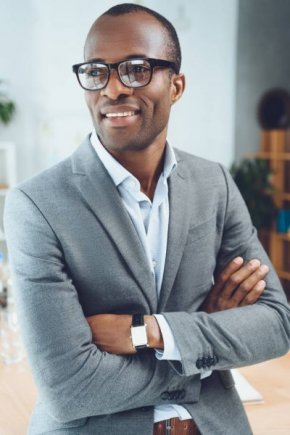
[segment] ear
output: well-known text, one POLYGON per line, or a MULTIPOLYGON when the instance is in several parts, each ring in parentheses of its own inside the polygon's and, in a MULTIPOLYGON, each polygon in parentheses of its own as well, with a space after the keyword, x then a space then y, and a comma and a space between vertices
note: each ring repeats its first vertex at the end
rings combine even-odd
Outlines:
POLYGON ((181 74, 175 74, 172 76, 171 93, 171 103, 173 104, 180 99, 184 91, 185 87, 185 78, 184 74, 180 73, 181 74))

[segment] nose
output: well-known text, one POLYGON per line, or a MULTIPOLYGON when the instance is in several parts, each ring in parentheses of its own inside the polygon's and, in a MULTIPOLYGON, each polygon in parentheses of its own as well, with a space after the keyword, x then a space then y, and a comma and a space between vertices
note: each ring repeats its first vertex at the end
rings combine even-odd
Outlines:
POLYGON ((102 96, 106 96, 112 100, 117 100, 121 95, 128 96, 132 95, 133 91, 133 88, 130 88, 124 85, 120 80, 117 72, 114 68, 110 71, 110 75, 109 80, 105 88, 103 88, 100 92, 102 96))

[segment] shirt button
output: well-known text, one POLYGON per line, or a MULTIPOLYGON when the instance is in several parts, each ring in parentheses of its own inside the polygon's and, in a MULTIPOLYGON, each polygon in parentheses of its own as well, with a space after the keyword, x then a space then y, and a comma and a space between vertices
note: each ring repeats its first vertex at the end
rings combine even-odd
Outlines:
POLYGON ((157 264, 158 263, 154 260, 152 260, 153 267, 156 268, 157 264))

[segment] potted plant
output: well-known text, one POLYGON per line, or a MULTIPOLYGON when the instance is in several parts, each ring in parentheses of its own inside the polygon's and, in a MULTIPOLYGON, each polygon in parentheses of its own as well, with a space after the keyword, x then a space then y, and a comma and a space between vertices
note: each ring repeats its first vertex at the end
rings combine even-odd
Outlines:
MULTIPOLYGON (((15 105, 13 101, 9 100, 5 94, 6 93, 0 92, 0 121, 4 124, 8 124, 13 116, 15 112, 15 105)), ((1 80, 0 83, 1 85, 1 80)))
POLYGON ((267 161, 260 159, 244 159, 238 164, 233 164, 231 168, 231 173, 246 203, 254 225, 258 230, 265 229, 270 229, 277 215, 278 209, 271 195, 275 190, 271 182, 271 172, 267 161))

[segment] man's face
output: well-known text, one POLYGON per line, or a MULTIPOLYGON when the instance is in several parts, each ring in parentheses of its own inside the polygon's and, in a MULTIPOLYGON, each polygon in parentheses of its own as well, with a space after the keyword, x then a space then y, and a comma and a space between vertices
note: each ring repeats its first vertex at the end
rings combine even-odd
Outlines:
MULTIPOLYGON (((111 71, 110 79, 106 87, 99 91, 86 91, 85 98, 92 117, 95 129, 103 145, 111 152, 135 151, 144 149, 154 143, 165 143, 169 116, 172 103, 177 99, 177 91, 174 82, 176 75, 171 76, 168 69, 155 67, 151 81, 147 86, 137 89, 128 88, 121 83, 115 70, 111 71), (107 113, 123 113, 127 112, 127 116, 118 117, 107 115, 107 113)), ((133 56, 172 60, 167 58, 165 46, 168 36, 158 21, 146 13, 140 12, 118 16, 103 16, 97 22, 88 39, 85 50, 85 60, 99 59, 106 63, 115 63, 129 58, 133 56)))

